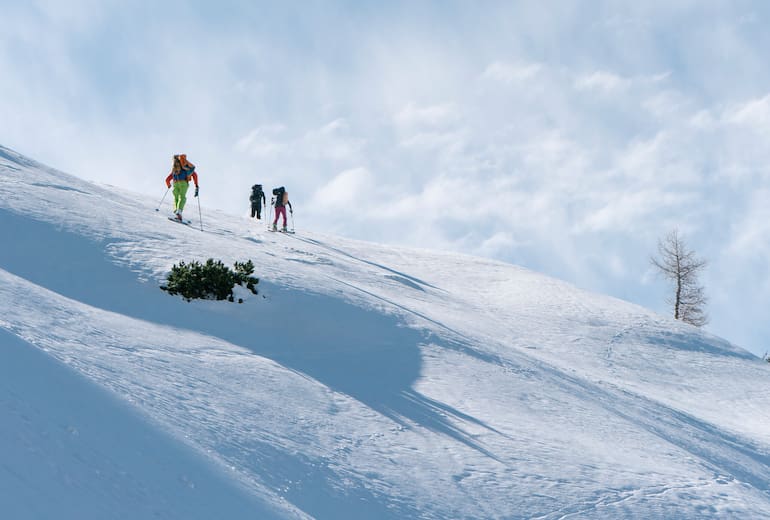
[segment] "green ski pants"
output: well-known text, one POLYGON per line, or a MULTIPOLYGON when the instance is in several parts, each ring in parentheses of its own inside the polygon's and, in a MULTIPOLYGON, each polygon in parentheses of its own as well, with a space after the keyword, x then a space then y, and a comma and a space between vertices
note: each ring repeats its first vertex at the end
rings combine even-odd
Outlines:
POLYGON ((180 212, 183 210, 186 203, 186 194, 188 190, 189 186, 188 181, 175 181, 173 186, 174 204, 174 210, 180 212))

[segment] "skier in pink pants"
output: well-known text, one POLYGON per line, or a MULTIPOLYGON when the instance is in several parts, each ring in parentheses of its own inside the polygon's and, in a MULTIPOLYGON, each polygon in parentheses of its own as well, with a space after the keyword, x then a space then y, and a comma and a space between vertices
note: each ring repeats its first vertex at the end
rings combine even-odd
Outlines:
POLYGON ((274 200, 275 216, 272 228, 273 231, 277 231, 277 223, 280 215, 283 217, 283 225, 281 231, 286 232, 287 230, 287 223, 286 206, 288 206, 290 212, 293 214, 293 210, 286 191, 284 187, 281 187, 273 189, 274 200))

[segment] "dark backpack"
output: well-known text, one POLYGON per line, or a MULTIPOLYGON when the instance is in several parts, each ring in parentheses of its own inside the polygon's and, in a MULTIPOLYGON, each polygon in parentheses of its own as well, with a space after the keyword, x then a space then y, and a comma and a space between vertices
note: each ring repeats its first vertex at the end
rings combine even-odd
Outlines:
POLYGON ((251 203, 258 206, 264 196, 263 190, 262 189, 262 185, 258 184, 252 185, 252 192, 250 198, 251 203))
POLYGON ((274 207, 278 208, 284 205, 283 201, 283 197, 285 192, 285 189, 282 185, 281 187, 272 189, 272 192, 275 197, 274 207))

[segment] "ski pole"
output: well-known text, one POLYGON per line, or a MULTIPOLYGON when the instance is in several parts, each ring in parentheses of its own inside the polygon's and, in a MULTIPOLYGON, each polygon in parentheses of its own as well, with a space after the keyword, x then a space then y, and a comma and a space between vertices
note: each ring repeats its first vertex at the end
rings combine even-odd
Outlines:
POLYGON ((269 218, 267 220, 267 229, 270 230, 271 226, 270 220, 271 221, 273 217, 273 215, 275 197, 271 198, 271 202, 269 214, 269 218))
POLYGON ((295 231, 293 215, 293 209, 290 209, 290 214, 292 227, 291 228, 291 229, 293 233, 295 231))
POLYGON ((200 230, 203 231, 202 221, 201 210, 200 199, 199 195, 197 195, 198 188, 196 186, 196 197, 198 200, 199 216, 200 230))
POLYGON ((158 206, 155 211, 159 211, 160 207, 171 188, 169 187, 168 187, 158 206))

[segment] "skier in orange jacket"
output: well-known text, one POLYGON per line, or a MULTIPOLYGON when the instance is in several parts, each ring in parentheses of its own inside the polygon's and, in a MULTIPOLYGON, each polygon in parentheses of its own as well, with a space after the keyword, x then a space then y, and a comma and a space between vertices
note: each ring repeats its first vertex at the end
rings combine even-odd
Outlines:
POLYGON ((173 179, 174 208, 175 218, 182 222, 182 212, 186 203, 186 194, 188 190, 190 178, 195 183, 195 191, 194 196, 197 197, 199 191, 198 178, 194 165, 187 160, 186 154, 174 155, 172 171, 165 180, 167 187, 170 188, 173 179))

